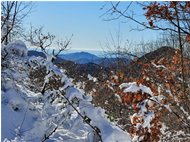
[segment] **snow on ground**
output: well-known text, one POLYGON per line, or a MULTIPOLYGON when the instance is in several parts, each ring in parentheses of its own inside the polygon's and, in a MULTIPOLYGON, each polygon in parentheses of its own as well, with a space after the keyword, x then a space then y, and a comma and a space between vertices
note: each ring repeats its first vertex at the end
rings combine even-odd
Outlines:
POLYGON ((81 142, 93 142, 98 139, 96 134, 90 125, 97 128, 100 132, 101 138, 103 142, 127 142, 131 141, 130 135, 119 128, 107 120, 104 110, 91 104, 92 98, 82 90, 77 89, 73 84, 71 79, 66 76, 63 71, 58 68, 50 62, 40 57, 31 57, 25 56, 27 52, 23 42, 18 41, 6 47, 5 48, 9 54, 2 62, 2 68, 1 75, 2 73, 1 104, 2 111, 1 115, 2 119, 1 137, 1 141, 8 142, 12 141, 17 142, 28 142, 30 141, 34 142, 45 141, 52 141, 81 142), (49 73, 46 75, 44 83, 48 83, 49 77, 55 75, 60 77, 63 85, 59 90, 55 90, 54 88, 47 90, 42 94, 41 92, 34 92, 32 88, 39 88, 29 77, 30 70, 36 69, 41 66, 41 67, 45 66, 49 73), (87 119, 83 120, 79 113, 87 119), (15 52, 9 52, 16 49, 16 55, 15 52), (89 120, 89 123, 84 122, 89 120))
POLYGON ((89 74, 87 75, 89 76, 87 76, 89 80, 92 80, 93 82, 97 82, 97 78, 93 77, 89 74))

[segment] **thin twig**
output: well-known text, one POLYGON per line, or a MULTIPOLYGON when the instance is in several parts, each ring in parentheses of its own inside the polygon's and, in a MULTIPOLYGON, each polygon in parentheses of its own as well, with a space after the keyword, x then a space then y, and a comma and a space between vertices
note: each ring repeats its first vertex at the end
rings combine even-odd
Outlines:
POLYGON ((57 130, 58 126, 56 126, 47 136, 45 135, 43 140, 40 142, 44 142, 48 139, 49 139, 50 136, 57 130))

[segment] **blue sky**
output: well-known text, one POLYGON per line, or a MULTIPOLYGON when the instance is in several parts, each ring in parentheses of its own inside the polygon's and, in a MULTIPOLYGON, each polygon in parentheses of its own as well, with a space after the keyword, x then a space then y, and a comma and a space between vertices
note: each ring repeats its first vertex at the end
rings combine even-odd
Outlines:
MULTIPOLYGON (((36 27, 43 26, 45 30, 54 34, 58 37, 61 38, 69 37, 73 34, 71 49, 76 50, 101 50, 104 45, 110 37, 110 32, 114 35, 117 31, 119 26, 123 40, 130 40, 134 42, 139 41, 142 39, 146 40, 150 40, 157 37, 155 32, 149 31, 145 31, 141 32, 137 31, 131 31, 131 27, 135 28, 136 24, 129 21, 124 23, 122 22, 126 19, 122 19, 111 21, 105 21, 102 19, 106 17, 99 17, 106 11, 99 9, 106 3, 104 2, 65 2, 54 2, 48 1, 50 2, 35 2, 34 7, 31 14, 26 18, 25 22, 26 26, 31 24, 36 27)), ((132 10, 140 12, 142 11, 139 8, 133 5, 132 10)), ((124 6, 129 2, 124 2, 124 6)))

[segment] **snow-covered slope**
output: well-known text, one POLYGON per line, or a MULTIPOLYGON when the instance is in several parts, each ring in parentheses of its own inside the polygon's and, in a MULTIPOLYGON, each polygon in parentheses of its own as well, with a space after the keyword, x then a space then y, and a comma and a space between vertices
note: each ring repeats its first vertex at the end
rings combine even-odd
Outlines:
POLYGON ((104 110, 91 104, 92 97, 84 92, 84 90, 76 89, 78 87, 73 84, 71 79, 65 75, 64 71, 60 69, 45 59, 40 57, 35 57, 21 56, 20 52, 27 53, 27 49, 23 48, 16 42, 11 44, 11 48, 4 47, 2 50, 3 61, 2 59, 2 72, 1 103, 2 111, 1 115, 2 119, 2 125, 1 132, 2 136, 1 140, 6 142, 14 140, 14 142, 26 142, 30 141, 34 142, 45 141, 86 142, 94 142, 98 141, 109 142, 127 142, 131 141, 130 135, 119 128, 107 120, 106 115, 104 110), (44 84, 41 88, 33 82, 30 77, 30 72, 45 67, 46 69, 46 75, 44 80, 44 84), (57 89, 54 88, 44 89, 49 82, 51 78, 55 77, 55 76, 61 80, 62 85, 57 89), (15 49, 19 52, 8 52, 9 49, 15 49), (36 91, 41 89, 44 91, 36 91))

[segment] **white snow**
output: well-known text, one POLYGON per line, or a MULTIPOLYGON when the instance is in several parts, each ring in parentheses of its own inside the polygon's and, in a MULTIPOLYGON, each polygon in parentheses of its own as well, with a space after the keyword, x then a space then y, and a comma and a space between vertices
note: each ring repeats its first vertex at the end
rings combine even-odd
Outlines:
POLYGON ((155 117, 153 112, 149 112, 149 114, 148 112, 144 118, 144 121, 142 125, 144 128, 148 128, 150 130, 151 127, 151 123, 150 123, 154 117, 155 117))
POLYGON ((130 142, 131 138, 129 134, 113 124, 108 120, 104 110, 99 107, 95 107, 91 102, 93 97, 87 94, 86 94, 84 90, 76 88, 71 79, 65 75, 65 73, 56 66, 51 63, 51 62, 39 57, 27 57, 27 49, 21 41, 8 45, 10 50, 13 49, 18 49, 18 56, 11 55, 4 60, 2 64, 6 63, 9 66, 2 68, 2 84, 1 91, 2 95, 1 104, 2 115, 1 141, 8 142, 29 142, 27 141, 37 142, 42 141, 46 137, 49 137, 47 141, 53 141, 58 142, 62 141, 71 142, 94 142, 97 138, 96 134, 93 130, 82 118, 77 112, 77 111, 82 115, 90 119, 90 124, 100 130, 100 134, 103 142, 130 142), (46 90, 43 95, 39 92, 33 91, 40 87, 33 83, 29 76, 30 71, 41 67, 46 67, 48 73, 45 78, 45 83, 48 83, 50 78, 53 76, 59 77, 63 85, 57 91, 54 88, 46 90), (68 101, 76 108, 76 110, 70 105, 68 101), (55 133, 51 132, 56 128, 55 133), (36 89, 32 90, 31 86, 36 89), (51 137, 47 136, 51 133, 51 137))
POLYGON ((52 60, 53 59, 57 58, 53 55, 50 55, 46 53, 45 53, 47 60, 47 61, 51 62, 52 60))
POLYGON ((87 75, 89 76, 87 76, 89 80, 92 80, 93 82, 97 82, 97 78, 93 77, 89 74, 87 75))
POLYGON ((123 83, 119 86, 122 90, 124 87, 124 91, 125 93, 130 92, 134 92, 132 93, 136 92, 141 91, 144 93, 146 93, 152 96, 153 96, 153 93, 149 87, 142 85, 143 84, 137 85, 137 83, 135 82, 131 82, 129 83, 123 83))
POLYGON ((115 94, 115 96, 118 100, 119 102, 123 102, 122 101, 121 97, 117 94, 115 94))
POLYGON ((167 69, 169 68, 167 68, 163 65, 157 65, 154 63, 151 64, 157 68, 161 68, 169 70, 167 69))
POLYGON ((17 40, 13 42, 8 44, 6 47, 6 51, 9 53, 16 54, 14 55, 22 56, 26 57, 28 52, 27 48, 25 44, 25 43, 20 40, 17 40))

